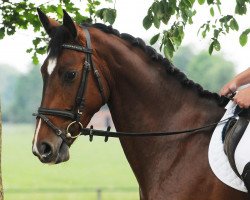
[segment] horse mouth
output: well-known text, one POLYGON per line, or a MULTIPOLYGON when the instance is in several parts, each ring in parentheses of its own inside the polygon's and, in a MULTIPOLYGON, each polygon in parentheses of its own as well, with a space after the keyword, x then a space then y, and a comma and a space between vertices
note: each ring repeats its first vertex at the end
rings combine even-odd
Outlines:
POLYGON ((62 142, 59 148, 59 150, 58 150, 54 153, 52 154, 54 155, 47 155, 45 154, 41 156, 38 156, 36 155, 42 163, 49 164, 57 164, 68 161, 70 157, 69 154, 69 146, 64 142, 62 142))
POLYGON ((56 158, 54 162, 54 164, 59 164, 59 163, 68 161, 70 156, 69 155, 69 146, 64 142, 63 141, 59 150, 56 158))

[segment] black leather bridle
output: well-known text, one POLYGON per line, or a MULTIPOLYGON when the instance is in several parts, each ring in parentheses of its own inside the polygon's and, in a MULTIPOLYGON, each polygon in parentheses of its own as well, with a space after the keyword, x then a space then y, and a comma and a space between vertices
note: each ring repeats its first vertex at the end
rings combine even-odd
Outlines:
POLYGON ((102 99, 102 104, 105 104, 106 101, 104 93, 103 87, 99 73, 92 59, 92 55, 93 51, 91 47, 91 41, 89 32, 86 27, 82 27, 85 33, 86 41, 86 47, 78 45, 67 44, 63 44, 61 48, 82 52, 86 54, 84 65, 83 63, 82 78, 80 84, 75 101, 75 106, 71 111, 39 107, 38 112, 33 114, 36 117, 41 119, 54 131, 56 135, 60 136, 64 142, 68 145, 72 144, 72 139, 76 138, 80 135, 83 129, 83 126, 80 120, 83 110, 85 106, 85 93, 87 85, 88 75, 92 68, 95 77, 100 95, 102 99), (52 123, 48 117, 48 115, 56 116, 70 119, 72 122, 68 125, 66 130, 62 130, 52 123), (76 135, 71 134, 70 129, 74 125, 78 125, 81 131, 76 135))
MULTIPOLYGON (((110 127, 108 127, 106 131, 93 129, 93 125, 89 128, 84 128, 80 121, 81 116, 83 110, 85 106, 85 100, 84 96, 87 84, 88 75, 91 69, 93 69, 94 76, 96 80, 99 92, 101 96, 102 100, 102 104, 106 104, 103 87, 99 73, 95 65, 92 60, 92 55, 93 51, 91 47, 91 41, 89 32, 87 28, 83 27, 85 33, 86 39, 86 47, 80 45, 64 44, 63 43, 62 48, 82 52, 86 54, 86 58, 83 66, 82 77, 76 98, 74 108, 70 111, 65 110, 42 108, 41 106, 38 110, 38 112, 33 114, 35 116, 41 119, 53 130, 55 134, 62 138, 65 143, 70 146, 72 142, 72 140, 76 138, 80 135, 88 135, 91 142, 94 136, 105 136, 105 142, 107 142, 109 137, 128 137, 133 136, 137 137, 158 136, 163 136, 180 134, 187 133, 202 133, 201 130, 203 130, 214 127, 219 124, 226 123, 226 121, 232 118, 233 116, 218 122, 213 123, 200 127, 192 129, 178 131, 160 132, 145 132, 141 133, 135 132, 110 132, 110 127), (52 123, 46 115, 51 115, 70 119, 73 121, 67 126, 66 130, 62 130, 52 123), (79 125, 79 133, 76 135, 71 135, 70 128, 74 125, 79 125)), ((232 98, 225 97, 226 101, 232 98)))

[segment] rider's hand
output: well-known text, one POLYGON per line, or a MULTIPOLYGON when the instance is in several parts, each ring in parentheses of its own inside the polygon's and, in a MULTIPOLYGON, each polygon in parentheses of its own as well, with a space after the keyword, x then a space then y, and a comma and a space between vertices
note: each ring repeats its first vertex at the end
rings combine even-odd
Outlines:
POLYGON ((238 91, 236 95, 235 95, 233 99, 235 103, 239 105, 242 108, 249 108, 250 106, 250 87, 246 87, 248 88, 245 88, 241 90, 238 91))
POLYGON ((237 88, 237 86, 236 81, 232 80, 234 81, 231 81, 225 85, 223 87, 220 91, 220 95, 223 96, 227 96, 235 92, 236 92, 237 88))

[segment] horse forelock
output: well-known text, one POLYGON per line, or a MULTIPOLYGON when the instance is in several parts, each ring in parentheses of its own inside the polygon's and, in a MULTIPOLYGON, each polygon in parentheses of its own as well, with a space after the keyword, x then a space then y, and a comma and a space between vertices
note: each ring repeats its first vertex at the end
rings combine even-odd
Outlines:
POLYGON ((48 59, 47 70, 48 75, 51 75, 53 72, 56 66, 58 57, 61 52, 63 48, 62 47, 63 44, 72 42, 74 41, 67 28, 62 25, 62 26, 55 27, 51 35, 51 39, 49 42, 47 53, 48 54, 47 61, 48 59))
POLYGON ((64 26, 61 26, 57 27, 53 30, 51 39, 48 46, 48 56, 51 58, 56 58, 60 53, 62 49, 62 45, 65 43, 70 42, 68 41, 72 40, 71 36, 67 30, 64 26))

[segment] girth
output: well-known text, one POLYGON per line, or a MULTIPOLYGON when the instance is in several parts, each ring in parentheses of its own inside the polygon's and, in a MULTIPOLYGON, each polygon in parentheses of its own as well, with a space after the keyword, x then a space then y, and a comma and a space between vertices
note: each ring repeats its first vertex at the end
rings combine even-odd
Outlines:
POLYGON ((104 91, 100 76, 98 71, 92 59, 92 55, 93 51, 91 47, 91 41, 89 32, 86 27, 82 27, 85 33, 86 41, 86 47, 80 45, 64 44, 63 43, 62 48, 82 52, 86 54, 85 61, 83 65, 82 76, 78 91, 76 96, 74 108, 70 111, 66 110, 62 110, 54 108, 46 108, 40 107, 37 113, 32 114, 41 119, 53 130, 55 134, 62 138, 64 142, 68 145, 72 144, 72 140, 80 135, 83 128, 83 126, 80 121, 81 116, 85 105, 85 93, 87 85, 88 79, 88 75, 92 68, 94 76, 96 81, 99 92, 102 99, 102 104, 105 104, 106 100, 104 95, 104 91), (63 130, 52 123, 50 119, 46 116, 54 116, 71 119, 73 121, 68 125, 66 130, 63 130), (70 132, 70 128, 77 123, 81 131, 77 135, 73 136, 70 132))

